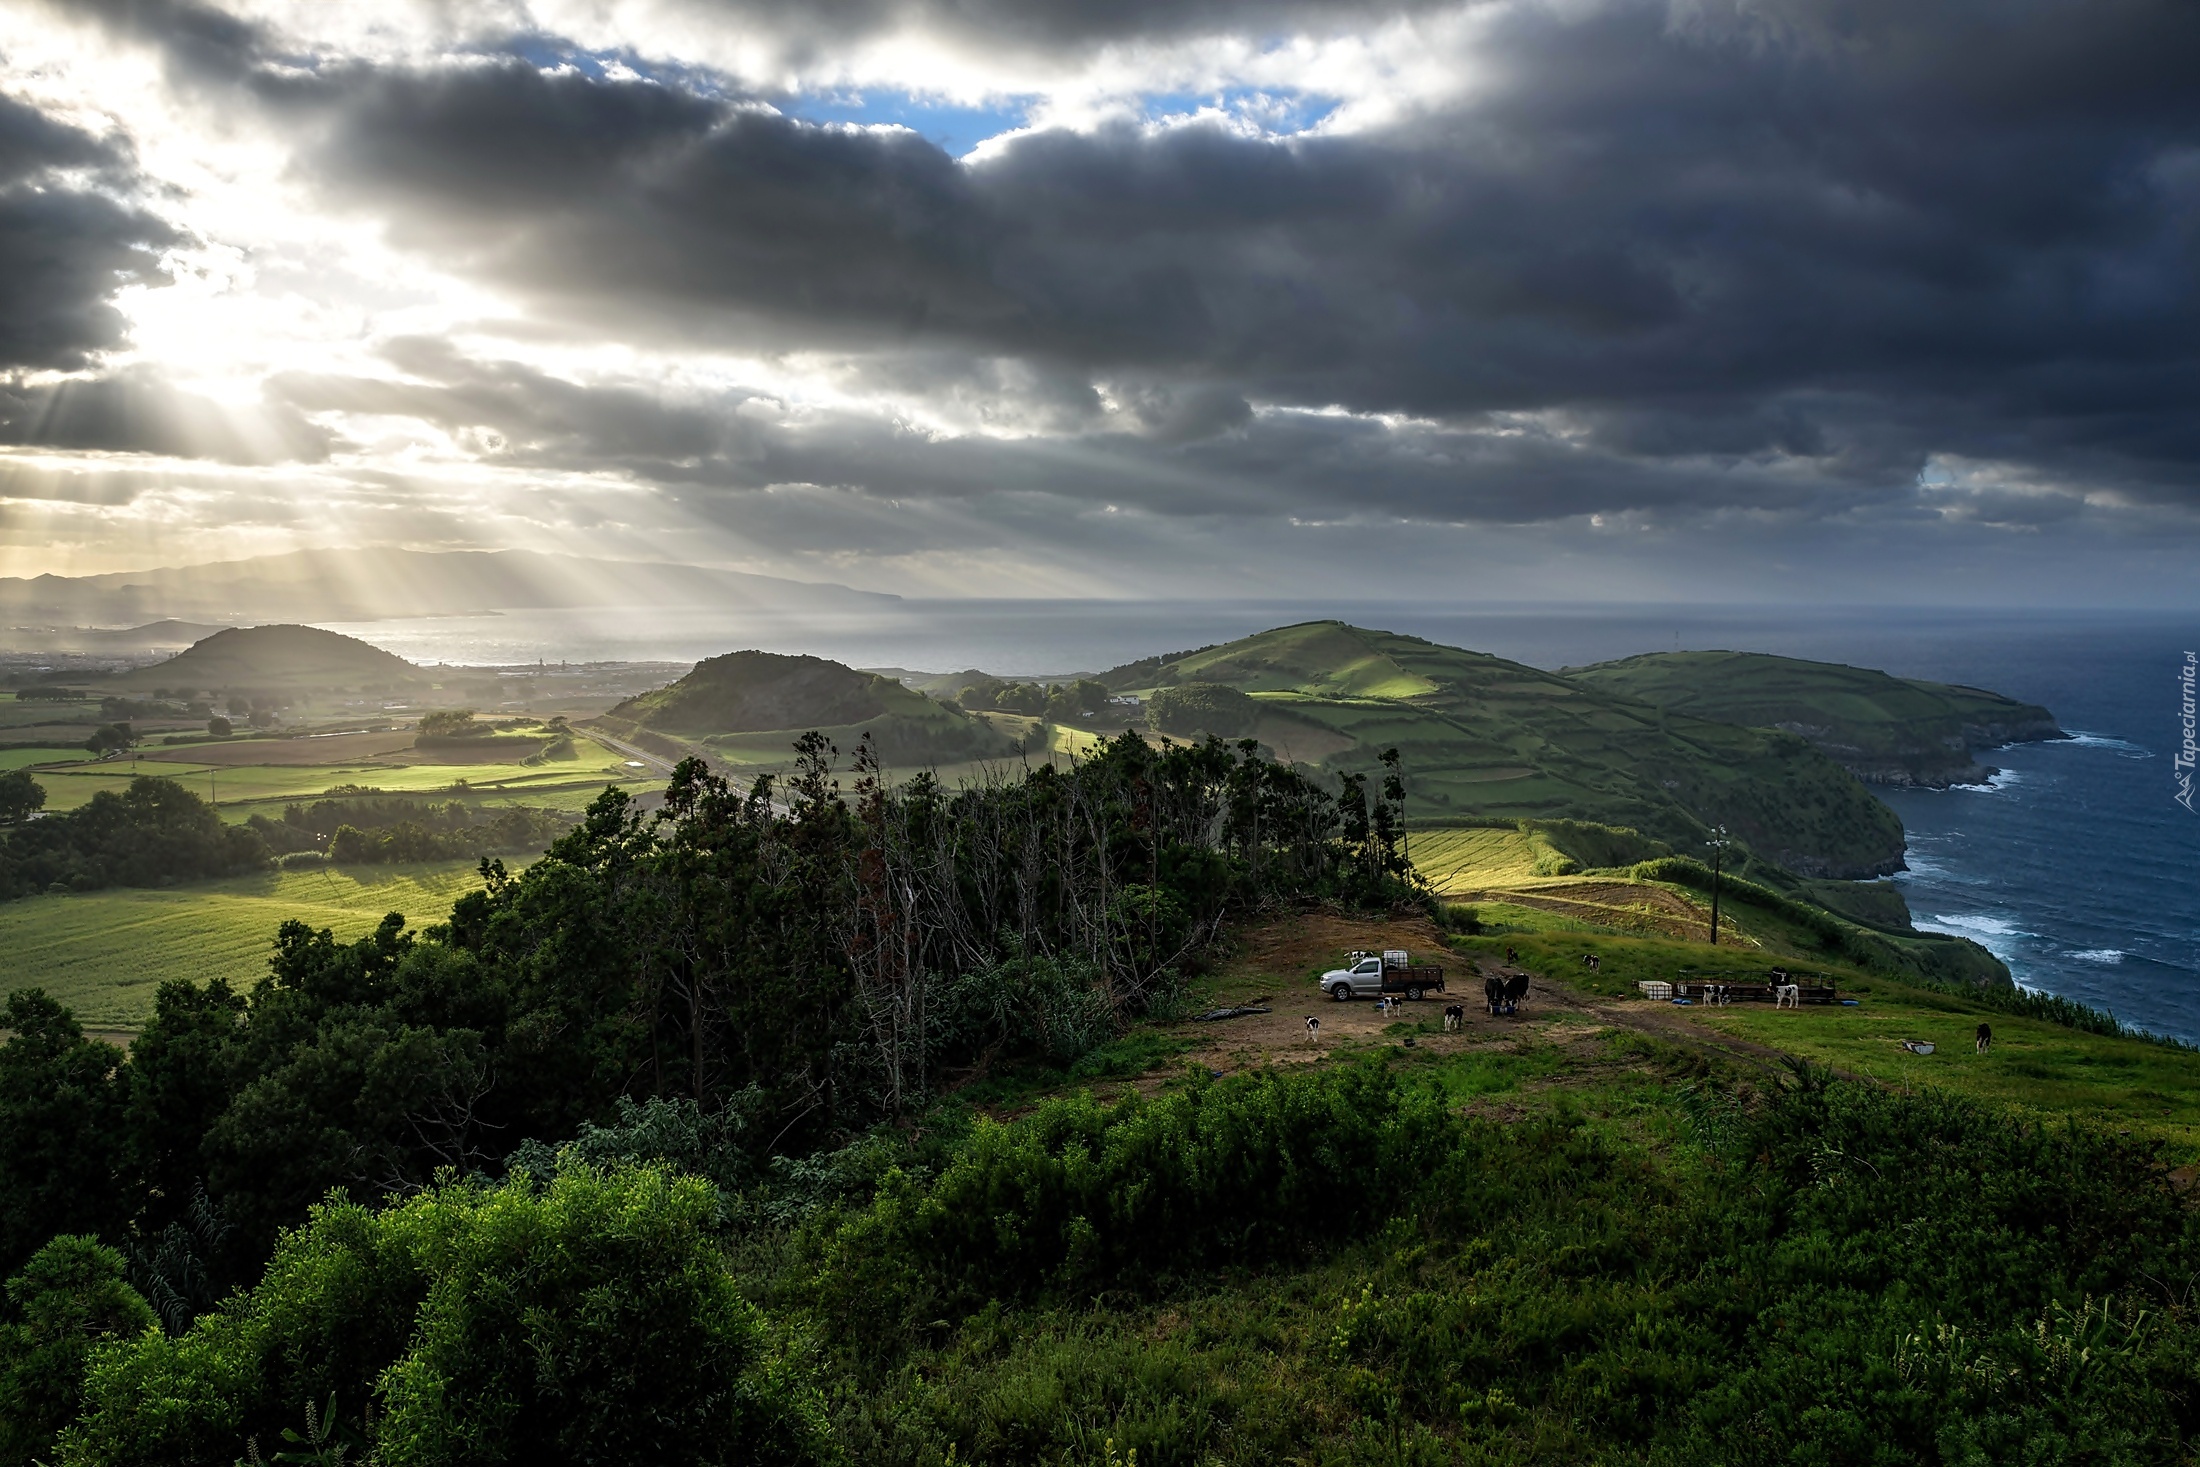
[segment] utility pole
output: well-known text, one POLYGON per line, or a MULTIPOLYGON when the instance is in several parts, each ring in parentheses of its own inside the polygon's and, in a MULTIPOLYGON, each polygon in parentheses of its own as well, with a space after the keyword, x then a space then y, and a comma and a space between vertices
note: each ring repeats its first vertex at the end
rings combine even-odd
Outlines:
POLYGON ((1722 824, 1714 827, 1712 836, 1706 843, 1712 853, 1714 878, 1710 933, 1710 945, 1717 945, 1720 913, 1721 876, 1725 851, 1731 843, 1726 827, 1722 824))

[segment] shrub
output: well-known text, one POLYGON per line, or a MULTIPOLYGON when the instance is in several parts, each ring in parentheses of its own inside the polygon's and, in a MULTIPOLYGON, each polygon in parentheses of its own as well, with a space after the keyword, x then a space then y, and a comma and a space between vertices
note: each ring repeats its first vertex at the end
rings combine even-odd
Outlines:
POLYGON ((416 737, 424 741, 430 741, 489 736, 495 731, 489 726, 475 723, 473 709, 433 710, 421 716, 416 737))
MULTIPOLYGON (((1052 1100, 1013 1126, 981 1121, 967 1146, 929 1189, 891 1177, 869 1212, 848 1224, 836 1245, 844 1283, 861 1292, 894 1287, 955 1306, 1052 1289, 1087 1290, 1238 1256, 1268 1259, 1327 1235, 1353 1235, 1396 1212, 1456 1148, 1457 1124, 1434 1093, 1402 1087, 1381 1068, 1370 1065, 1310 1074, 1258 1073, 1215 1083, 1196 1073, 1189 1087, 1155 1100, 1131 1098, 1109 1109, 1088 1095, 1052 1100), (869 1264, 910 1271, 894 1281, 869 1264)), ((885 1296, 843 1301, 868 1311, 885 1296)))
POLYGON ((1211 734, 1225 738, 1252 735, 1264 711, 1258 701, 1242 691, 1223 684, 1193 682, 1155 690, 1148 705, 1149 724, 1158 731, 1180 735, 1211 734))
POLYGON ((64 1439, 62 1462, 73 1464, 227 1463, 300 1420, 305 1402, 336 1401, 337 1435, 370 1436, 365 1404, 380 1404, 371 1433, 376 1460, 390 1464, 602 1463, 804 1463, 824 1456, 824 1431, 815 1405, 770 1349, 762 1316, 741 1298, 709 1234, 716 1204, 708 1184, 644 1169, 605 1173, 568 1168, 539 1195, 524 1179, 496 1188, 452 1181, 378 1214, 349 1203, 327 1203, 281 1245, 262 1282, 174 1340, 153 1333, 99 1358, 86 1385, 86 1414, 64 1439))
POLYGON ((120 1254, 89 1236, 64 1234, 51 1239, 6 1285, 7 1320, 0 1327, 0 1467, 20 1467, 49 1457, 54 1435, 78 1415, 87 1359, 98 1342, 133 1337, 153 1327, 155 1317, 145 1301, 125 1280, 126 1263, 120 1254))

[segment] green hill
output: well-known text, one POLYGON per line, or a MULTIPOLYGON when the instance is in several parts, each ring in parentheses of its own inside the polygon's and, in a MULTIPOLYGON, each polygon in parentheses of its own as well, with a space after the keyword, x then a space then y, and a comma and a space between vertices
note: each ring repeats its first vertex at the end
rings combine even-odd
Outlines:
POLYGON ((219 630, 166 661, 118 677, 115 682, 132 687, 162 687, 210 690, 296 688, 377 688, 426 682, 425 674, 416 665, 361 640, 314 627, 293 624, 219 630))
POLYGON ((865 732, 871 733, 887 763, 944 762, 1006 756, 1018 746, 982 722, 889 678, 812 656, 791 656, 748 650, 704 660, 679 681, 616 705, 602 719, 612 731, 641 731, 688 739, 739 761, 748 755, 782 758, 795 735, 812 729, 827 733, 845 752, 865 732))
POLYGON ((1978 689, 1894 677, 1874 670, 1760 654, 1716 651, 1650 654, 1563 672, 1582 685, 1695 717, 1798 734, 1865 781, 1936 787, 1983 780, 1989 772, 1975 764, 1973 752, 2005 744, 2065 737, 2049 710, 1978 689))
POLYGON ((1404 755, 1410 783, 1409 816, 1419 823, 1458 825, 1471 818, 1583 820, 1634 828, 1685 851, 1700 850, 1709 826, 1724 824, 1758 856, 1805 875, 1853 878, 1898 870, 1904 845, 1900 821, 1852 777, 1796 733, 1748 728, 1668 710, 1500 658, 1335 622, 1314 622, 1275 630, 1159 663, 1134 664, 1102 677, 1113 688, 1146 691, 1200 684, 1237 688, 1273 712, 1251 732, 1288 757, 1344 769, 1368 769, 1381 749, 1396 745, 1404 755))

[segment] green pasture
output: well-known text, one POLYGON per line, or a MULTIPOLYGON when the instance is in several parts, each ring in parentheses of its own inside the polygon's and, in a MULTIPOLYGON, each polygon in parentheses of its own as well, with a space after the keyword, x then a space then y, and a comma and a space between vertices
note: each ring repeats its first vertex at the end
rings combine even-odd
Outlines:
POLYGON ((371 931, 391 910, 404 913, 416 927, 443 920, 456 897, 480 884, 475 862, 457 861, 399 866, 351 867, 279 872, 164 889, 111 889, 94 893, 36 896, 0 906, 0 989, 40 987, 68 1006, 89 1029, 132 1031, 148 1017, 158 984, 176 978, 199 982, 219 977, 247 987, 264 974, 275 931, 289 917, 352 939, 371 931))
POLYGON ((1482 885, 1526 880, 1536 876, 1536 860, 1548 851, 1548 845, 1515 828, 1468 828, 1460 829, 1413 829, 1407 835, 1413 863, 1438 891, 1459 890, 1482 885))
POLYGON ((43 747, 0 749, 0 772, 9 771, 62 761, 77 761, 82 759, 83 750, 80 744, 63 747, 43 747))
POLYGON ((2054 1121, 2085 1118, 2157 1139, 2175 1162, 2200 1162, 2200 1053, 2136 1037, 2100 1035, 1999 1011, 1987 1001, 1864 974, 1852 968, 1749 949, 1618 935, 1531 908, 1477 905, 1484 922, 1500 916, 1515 931, 1454 941, 1463 950, 1498 956, 1510 946, 1529 970, 1553 975, 1579 990, 1653 1007, 1635 986, 1639 980, 1764 982, 1771 967, 1830 979, 1859 1005, 1779 1010, 1759 1003, 1710 1008, 1669 1006, 1667 1011, 1693 1024, 1901 1089, 1939 1088, 2054 1121), (1985 1056, 1975 1053, 1974 1034, 1981 1020, 1992 1026, 1993 1044, 1985 1056), (1936 1052, 1922 1057, 1901 1048, 1906 1039, 1933 1043, 1936 1052), (1579 964, 1583 953, 1597 954, 1601 967, 1593 973, 1579 964))
POLYGON ((1858 1008, 1775 1010, 1753 1005, 1706 1011, 1696 1017, 1709 1026, 1842 1071, 1905 1089, 1936 1087, 2053 1116, 2082 1116, 2160 1138, 2180 1161, 2200 1160, 2200 1054, 2134 1038, 2093 1034, 1994 1011, 1962 998, 1880 979, 1857 982, 1858 1008), (1975 1028, 1983 1020, 1992 1027, 1993 1043, 1984 1056, 1975 1052, 1975 1028), (1932 1043, 1935 1053, 1920 1056, 1901 1048, 1907 1039, 1932 1043))
MULTIPOLYGON (((75 760, 35 767, 35 776, 46 790, 48 811, 67 811, 88 803, 99 790, 121 791, 137 775, 172 778, 200 796, 217 801, 225 816, 238 820, 262 807, 318 796, 339 785, 360 785, 394 794, 433 795, 464 791, 496 803, 579 809, 611 782, 648 788, 663 781, 652 770, 627 768, 626 757, 589 742, 580 759, 527 762, 288 764, 221 766, 164 759, 75 760)), ((0 764, 0 769, 36 764, 39 750, 0 751, 33 757, 0 764)))

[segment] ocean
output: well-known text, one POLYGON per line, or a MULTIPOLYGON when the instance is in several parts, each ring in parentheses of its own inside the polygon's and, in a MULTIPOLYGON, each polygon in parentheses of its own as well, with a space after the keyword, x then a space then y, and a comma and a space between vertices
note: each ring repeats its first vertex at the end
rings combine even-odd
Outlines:
POLYGON ((1981 757, 2002 771, 1989 788, 1880 792, 1908 829, 1910 870, 1899 877, 1920 927, 1968 935, 1998 954, 2022 985, 2096 1004, 2139 1028, 2200 1041, 2200 817, 2176 804, 2173 760, 2181 739, 2179 674, 2186 649, 2200 650, 2200 618, 2111 613, 1764 607, 1479 607, 1298 601, 912 601, 875 615, 780 617, 634 609, 387 621, 334 627, 422 663, 509 664, 546 660, 690 660, 743 647, 818 654, 857 665, 1034 676, 1098 670, 1134 658, 1219 642, 1291 622, 1334 616, 1554 669, 1649 651, 1727 648, 1846 662, 1903 675, 1979 686, 2048 707, 2076 739, 2010 748, 1981 757))

